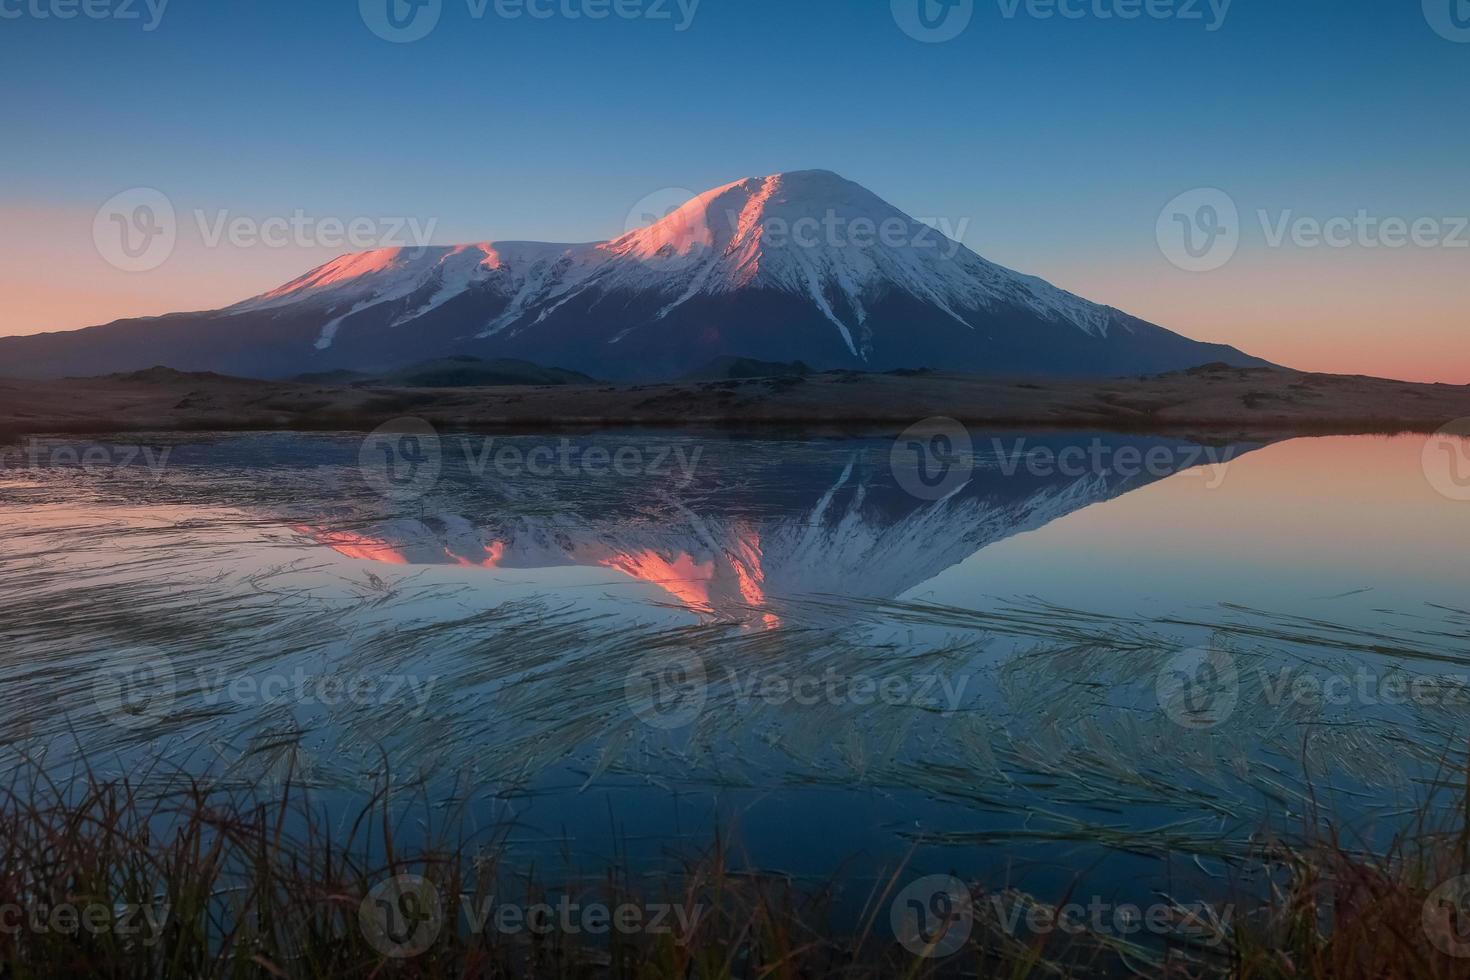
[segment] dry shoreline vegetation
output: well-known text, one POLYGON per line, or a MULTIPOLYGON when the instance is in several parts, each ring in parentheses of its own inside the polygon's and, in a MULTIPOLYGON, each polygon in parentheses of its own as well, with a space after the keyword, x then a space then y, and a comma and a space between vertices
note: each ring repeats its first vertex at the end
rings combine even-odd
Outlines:
POLYGON ((452 817, 418 799, 394 803, 381 792, 348 822, 330 822, 319 802, 289 779, 270 794, 225 790, 181 773, 161 790, 85 772, 61 784, 31 768, 0 790, 0 905, 8 910, 0 944, 4 977, 205 977, 886 978, 892 977, 1443 978, 1470 976, 1470 961, 1439 951, 1466 942, 1458 895, 1447 902, 1435 888, 1465 871, 1470 836, 1463 799, 1451 826, 1420 825, 1376 854, 1362 853, 1323 820, 1308 821, 1298 841, 1265 840, 1238 864, 1226 919, 1174 905, 1191 930, 1154 945, 1082 928, 1031 935, 1001 913, 1004 907, 1061 909, 1082 891, 1045 898, 967 884, 972 907, 963 944, 945 956, 921 955, 946 939, 939 931, 928 946, 900 946, 889 926, 889 910, 905 878, 902 863, 873 886, 855 923, 833 927, 826 891, 740 867, 735 850, 718 837, 702 852, 681 855, 681 869, 657 878, 614 865, 598 876, 557 882, 503 870, 504 833, 457 839, 452 817), (567 931, 553 913, 508 923, 500 908, 553 909, 568 903, 658 910, 668 926, 567 931), (410 848, 395 840, 411 824, 428 844, 410 848), (404 918, 380 918, 391 907, 404 918))
POLYGON ((1433 431, 1451 420, 1470 416, 1470 386, 1433 385, 1265 368, 1243 369, 1212 365, 1164 375, 1103 381, 981 377, 921 371, 869 374, 834 372, 814 375, 637 385, 581 385, 426 389, 370 384, 266 382, 158 368, 126 375, 55 381, 0 381, 0 435, 93 432, 299 429, 318 431, 368 429, 401 416, 416 416, 445 427, 495 426, 510 429, 603 426, 809 426, 902 428, 923 417, 946 416, 971 424, 1043 427, 1092 426, 1120 430, 1200 430, 1219 436, 1284 432, 1356 433, 1390 431, 1433 431))

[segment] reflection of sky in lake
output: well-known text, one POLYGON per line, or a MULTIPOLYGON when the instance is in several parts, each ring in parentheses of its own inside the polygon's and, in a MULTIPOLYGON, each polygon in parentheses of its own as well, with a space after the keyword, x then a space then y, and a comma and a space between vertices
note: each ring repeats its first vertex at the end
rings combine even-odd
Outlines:
POLYGON ((1422 437, 1339 437, 1291 440, 1261 449, 1232 463, 1219 490, 1186 475, 1135 491, 1104 506, 1068 515, 1039 531, 996 544, 908 594, 931 601, 965 606, 979 596, 1036 595, 1061 604, 1142 614, 1229 602, 1282 611, 1337 616, 1372 626, 1382 606, 1407 612, 1431 602, 1464 605, 1470 578, 1470 505, 1445 498, 1434 490, 1421 471, 1422 437))
MULTIPOLYGON (((1465 527, 1470 508, 1436 495, 1420 469, 1421 438, 1312 439, 1241 448, 1218 487, 1198 470, 1158 477, 1002 471, 981 436, 975 480, 947 500, 918 501, 895 486, 884 439, 776 441, 632 434, 583 440, 702 448, 696 479, 513 479, 469 473, 449 443, 444 477, 426 498, 391 504, 362 486, 355 438, 288 435, 177 439, 161 480, 136 470, 14 469, 0 477, 0 592, 11 668, 3 746, 65 768, 78 744, 102 770, 145 772, 150 758, 248 783, 295 766, 342 811, 389 765, 394 779, 464 803, 467 825, 514 821, 512 839, 526 857, 570 853, 586 867, 611 851, 614 834, 649 861, 671 841, 706 842, 714 818, 732 824, 754 862, 812 876, 890 866, 916 846, 917 866, 1030 876, 1042 892, 1109 854, 1099 873, 1118 883, 1157 871, 1160 856, 1238 850, 1255 830, 1299 815, 1311 784, 1348 816, 1390 813, 1420 789, 1413 779, 1463 736, 1463 705, 1286 705, 1262 696, 1275 671, 1468 674, 1465 527), (1241 676, 1229 716, 1214 730, 1184 729, 1159 709, 1159 678, 1185 647, 1220 647, 1234 656, 1241 676), (300 671, 316 676, 409 676, 434 682, 424 711, 408 696, 366 706, 220 694, 229 681, 300 671), (142 649, 164 653, 174 684, 159 716, 122 729, 98 713, 96 665, 142 649), (694 721, 665 729, 640 721, 628 677, 648 658, 681 666, 692 652, 708 677, 694 721), (765 680, 828 677, 904 680, 914 695, 900 704, 751 697, 765 680), (959 699, 913 692, 927 678, 947 681, 959 699)), ((1187 448, 1180 440, 1106 437, 1115 446, 1187 448)), ((1030 445, 1058 447, 1091 438, 1054 434, 1027 437, 1030 445)))

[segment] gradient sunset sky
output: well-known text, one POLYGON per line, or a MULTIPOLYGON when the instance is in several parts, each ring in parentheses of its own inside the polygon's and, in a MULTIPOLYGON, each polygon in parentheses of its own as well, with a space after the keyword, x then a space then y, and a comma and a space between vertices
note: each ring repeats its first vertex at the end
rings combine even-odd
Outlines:
MULTIPOLYGON (((1295 368, 1470 383, 1470 229, 1457 234, 1462 247, 1272 247, 1258 217, 1436 219, 1448 235, 1470 207, 1470 37, 1445 28, 1454 0, 1235 0, 1218 26, 1209 0, 1185 0, 1203 19, 1098 18, 1127 0, 1068 0, 1084 17, 1037 19, 1007 0, 976 0, 969 27, 946 43, 921 43, 902 30, 889 0, 701 0, 687 28, 677 0, 625 0, 634 9, 666 8, 669 18, 548 19, 471 15, 475 0, 445 0, 437 29, 416 43, 390 44, 369 30, 357 0, 171 0, 163 10, 132 0, 138 19, 45 16, 59 0, 0 0, 0 175, 0 335, 78 328, 123 317, 220 307, 273 288, 343 249, 207 246, 194 215, 407 218, 433 223, 435 244, 490 240, 594 241, 620 234, 637 201, 669 187, 700 191, 742 177, 810 167, 837 170, 913 215, 965 226, 964 242, 985 257, 1202 340, 1225 342, 1295 368), (102 202, 135 186, 162 190, 181 218, 177 251, 156 271, 129 274, 107 264, 92 241, 93 220, 102 202), (1205 186, 1226 191, 1242 214, 1240 251, 1220 270, 1192 274, 1170 264, 1155 239, 1160 210, 1180 193, 1205 186)), ((589 0, 539 0, 583 10, 589 0)))

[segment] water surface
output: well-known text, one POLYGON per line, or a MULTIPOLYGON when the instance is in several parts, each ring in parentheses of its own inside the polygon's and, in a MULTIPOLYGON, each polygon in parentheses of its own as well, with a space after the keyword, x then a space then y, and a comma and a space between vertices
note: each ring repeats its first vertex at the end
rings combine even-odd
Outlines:
POLYGON ((1263 831, 1296 827, 1314 800, 1365 838, 1390 833, 1463 752, 1470 671, 1468 505, 1438 494, 1422 470, 1423 437, 1324 438, 1202 447, 1186 439, 1075 433, 978 433, 955 485, 929 488, 894 463, 892 439, 765 439, 631 432, 578 437, 443 435, 430 479, 382 482, 360 435, 167 436, 140 446, 47 439, 12 450, 0 481, 0 598, 7 680, 0 746, 7 768, 28 757, 64 777, 83 759, 97 770, 164 785, 178 769, 246 787, 303 779, 343 818, 385 778, 471 832, 506 834, 516 855, 593 867, 617 851, 650 866, 726 827, 751 863, 813 880, 875 877, 901 863, 1059 894, 1081 872, 1123 893, 1194 875, 1207 890, 1263 831), (1082 470, 1054 464, 1072 446, 1092 453, 1082 470), (628 465, 583 465, 593 448, 628 465), (571 457, 527 473, 525 461, 571 457))

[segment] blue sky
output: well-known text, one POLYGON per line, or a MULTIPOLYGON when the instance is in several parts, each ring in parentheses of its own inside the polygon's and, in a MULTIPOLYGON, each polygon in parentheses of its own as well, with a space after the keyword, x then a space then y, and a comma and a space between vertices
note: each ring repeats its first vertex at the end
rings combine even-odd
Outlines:
MULTIPOLYGON (((1181 273, 1160 258, 1153 231, 1161 207, 1182 190, 1222 187, 1247 211, 1285 209, 1304 214, 1458 215, 1470 211, 1470 47, 1437 34, 1419 0, 1234 0, 1216 31, 1208 0, 1198 0, 1202 19, 1097 17, 1127 0, 1073 0, 1082 18, 1005 16, 1011 0, 977 0, 968 29, 947 43, 920 43, 901 30, 887 0, 701 0, 686 31, 675 0, 666 0, 670 18, 546 19, 471 16, 469 0, 445 0, 437 28, 416 43, 389 44, 367 28, 356 0, 230 3, 170 0, 154 31, 144 0, 89 0, 135 6, 139 20, 36 17, 59 0, 0 0, 0 82, 3 86, 4 255, 22 251, 35 214, 89 213, 110 196, 133 186, 159 187, 181 208, 251 214, 401 215, 437 219, 437 242, 500 239, 595 240, 621 232, 629 207, 660 187, 703 189, 740 177, 815 166, 840 171, 916 216, 968 221, 966 243, 990 258, 1145 315, 1179 317, 1201 291, 1210 305, 1240 293, 1239 271, 1210 278, 1181 273)), ((1449 256, 1395 255, 1373 275, 1413 278, 1417 290, 1445 279, 1445 306, 1427 338, 1442 341, 1452 303, 1466 308, 1449 256)), ((1364 255, 1289 256, 1311 272, 1301 288, 1322 296, 1363 274, 1364 255)), ((238 299, 279 275, 280 256, 246 258, 205 276, 239 274, 238 299)), ((1247 222, 1239 269, 1274 260, 1247 222)), ((1220 340, 1230 321, 1199 313, 1193 333, 1220 340)), ((168 275, 158 275, 155 302, 168 309, 168 275)), ((38 322, 0 322, 0 332, 29 332, 38 322)))

